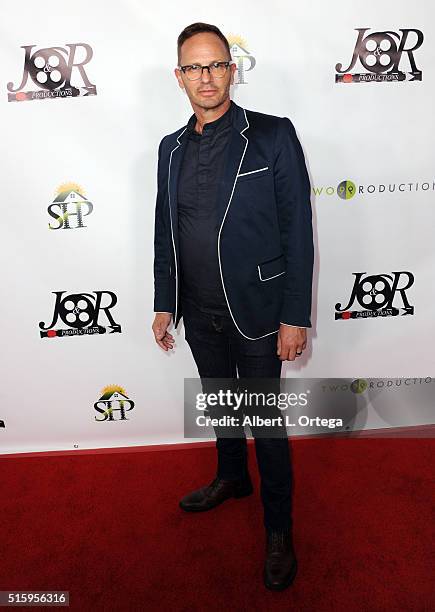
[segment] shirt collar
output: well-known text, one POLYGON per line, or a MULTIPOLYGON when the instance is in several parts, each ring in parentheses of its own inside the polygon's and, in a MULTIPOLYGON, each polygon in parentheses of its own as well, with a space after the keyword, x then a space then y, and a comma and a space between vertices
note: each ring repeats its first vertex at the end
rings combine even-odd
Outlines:
MULTIPOLYGON (((212 132, 217 129, 221 129, 227 125, 231 122, 234 104, 231 99, 230 105, 226 112, 221 116, 217 119, 211 122, 206 123, 203 128, 203 131, 212 132)), ((190 118, 187 125, 187 131, 201 136, 202 135, 195 131, 196 120, 196 116, 194 113, 190 118)))

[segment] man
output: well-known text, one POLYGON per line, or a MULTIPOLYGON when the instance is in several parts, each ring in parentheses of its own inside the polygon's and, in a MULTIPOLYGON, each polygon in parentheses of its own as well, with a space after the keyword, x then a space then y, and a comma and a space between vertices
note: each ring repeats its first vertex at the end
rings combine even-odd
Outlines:
MULTIPOLYGON (((228 42, 219 29, 212 25, 196 23, 185 28, 178 38, 178 66, 174 71, 179 85, 187 94, 194 112, 186 126, 163 138, 159 146, 158 187, 155 218, 154 301, 155 318, 152 327, 157 344, 165 351, 173 349, 174 339, 167 329, 173 318, 175 329, 183 316, 185 333, 201 378, 280 378, 283 360, 293 361, 306 347, 306 328, 310 326, 313 247, 309 180, 301 147, 290 120, 243 109, 229 98, 236 68, 231 58, 228 42)), ((287 434, 284 438, 254 437, 260 476, 266 533, 265 586, 279 591, 290 585, 296 575, 297 563, 292 542, 291 496, 292 478, 287 434)), ((184 511, 207 511, 230 498, 240 498, 253 493, 247 465, 246 436, 241 432, 238 438, 217 437, 218 464, 216 477, 211 483, 185 496, 179 503, 184 511)))

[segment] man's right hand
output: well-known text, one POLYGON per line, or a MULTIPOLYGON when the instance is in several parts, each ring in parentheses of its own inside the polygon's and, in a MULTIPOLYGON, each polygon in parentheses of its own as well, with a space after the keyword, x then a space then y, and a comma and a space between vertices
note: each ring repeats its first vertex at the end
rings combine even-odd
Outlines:
POLYGON ((154 321, 152 325, 152 329, 154 334, 155 339, 158 345, 166 351, 173 348, 174 341, 173 337, 167 330, 172 318, 172 313, 156 313, 154 321))

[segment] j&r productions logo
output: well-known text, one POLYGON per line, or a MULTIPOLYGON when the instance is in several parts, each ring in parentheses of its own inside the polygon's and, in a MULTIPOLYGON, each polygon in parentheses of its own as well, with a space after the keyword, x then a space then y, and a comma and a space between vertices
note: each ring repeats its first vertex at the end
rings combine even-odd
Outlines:
POLYGON ((65 294, 65 291, 54 292, 55 298, 54 311, 52 322, 47 326, 42 320, 39 324, 41 338, 49 338, 84 335, 121 333, 121 326, 115 322, 111 312, 117 302, 117 296, 112 291, 95 291, 91 293, 65 294), (109 325, 105 326, 101 324, 99 320, 103 312, 109 325), (67 327, 54 329, 59 319, 67 327))
POLYGON ((83 188, 75 183, 64 183, 57 188, 56 192, 56 196, 52 203, 48 206, 47 213, 54 219, 56 223, 49 223, 48 226, 50 230, 83 228, 87 226, 84 223, 84 217, 90 215, 93 210, 93 204, 86 198, 83 188))
POLYGON ((20 84, 15 88, 13 81, 7 84, 8 102, 54 98, 61 98, 96 95, 96 87, 89 79, 85 67, 91 60, 93 56, 93 51, 90 45, 85 43, 68 44, 63 47, 59 46, 38 49, 34 49, 35 45, 21 46, 25 53, 23 73, 20 84), (38 88, 25 90, 29 77, 31 82, 38 88))
POLYGON ((339 302, 335 306, 335 320, 341 320, 404 315, 414 315, 414 307, 409 303, 406 292, 414 283, 414 276, 408 270, 386 274, 363 276, 367 273, 353 273, 355 278, 353 288, 347 305, 343 308, 339 302), (351 310, 356 300, 363 310, 351 310), (397 303, 393 305, 395 298, 397 303))
POLYGON ((344 200, 350 200, 357 196, 368 196, 373 194, 380 195, 385 195, 397 193, 407 193, 411 192, 420 194, 426 192, 435 190, 435 179, 430 181, 422 182, 409 181, 409 182, 376 183, 358 184, 351 180, 342 180, 336 186, 332 185, 324 186, 312 186, 312 192, 317 197, 329 197, 334 196, 344 200))
POLYGON ((128 397, 126 391, 123 387, 116 385, 109 385, 102 390, 102 394, 98 401, 94 403, 94 410, 99 414, 94 417, 96 421, 101 422, 117 421, 122 420, 122 421, 129 420, 126 413, 133 409, 135 405, 133 401, 128 397))
POLYGON ((414 52, 421 47, 424 39, 422 31, 417 29, 400 29, 399 33, 392 31, 383 31, 366 34, 370 28, 356 28, 358 35, 349 66, 343 69, 343 63, 336 63, 336 68, 335 83, 389 82, 412 81, 422 81, 422 71, 417 68, 414 52), (351 72, 358 60, 366 72, 351 72), (401 65, 402 57, 405 53, 408 60, 406 68, 409 72, 404 72, 404 60, 401 65))
POLYGON ((256 65, 256 61, 253 55, 248 50, 247 42, 241 37, 237 35, 230 34, 226 36, 230 47, 231 56, 237 67, 237 72, 235 76, 234 84, 246 84, 245 78, 245 74, 253 69, 256 65))

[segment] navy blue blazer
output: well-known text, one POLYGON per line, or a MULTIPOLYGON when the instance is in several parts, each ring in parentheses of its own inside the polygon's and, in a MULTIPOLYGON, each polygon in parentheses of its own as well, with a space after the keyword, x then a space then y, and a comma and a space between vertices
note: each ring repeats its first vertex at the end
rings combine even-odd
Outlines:
MULTIPOLYGON (((217 253, 223 289, 232 319, 240 334, 247 339, 255 340, 277 332, 281 323, 310 328, 313 262, 314 257, 310 195, 310 184, 302 149, 291 120, 247 110, 234 103, 231 137, 218 196, 218 231, 217 253)), ((158 187, 155 214, 154 257, 154 311, 172 312, 176 329, 182 315, 179 299, 180 279, 178 238, 177 193, 178 177, 186 143, 186 126, 162 139, 159 147, 158 168, 158 187)))

